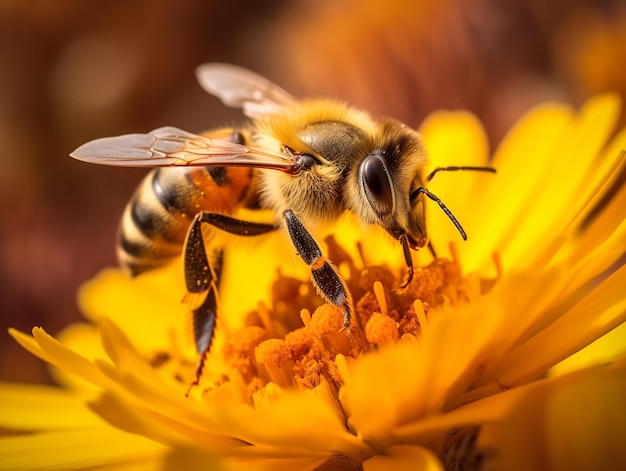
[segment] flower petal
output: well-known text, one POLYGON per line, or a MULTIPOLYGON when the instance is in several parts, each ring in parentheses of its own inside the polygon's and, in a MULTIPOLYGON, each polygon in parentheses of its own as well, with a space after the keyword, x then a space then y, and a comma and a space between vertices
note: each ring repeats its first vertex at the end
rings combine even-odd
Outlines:
POLYGON ((623 451, 623 431, 626 425, 626 360, 613 365, 603 365, 534 383, 490 396, 445 414, 433 416, 398 428, 393 432, 398 440, 422 443, 437 451, 442 444, 437 438, 445 437, 447 432, 477 426, 482 430, 476 445, 489 469, 505 469, 509 470, 536 469, 566 470, 577 469, 626 469, 626 455, 623 451))
POLYGON ((0 438, 0 461, 3 469, 11 470, 24 469, 33 470, 60 471, 94 469, 112 470, 123 469, 143 471, 162 469, 163 457, 168 450, 161 445, 138 435, 128 434, 110 427, 99 427, 73 430, 58 430, 31 435, 0 438))
POLYGON ((240 408, 231 408, 213 412, 222 423, 226 433, 237 436, 257 446, 244 450, 236 450, 253 455, 262 452, 263 448, 274 449, 277 457, 288 450, 306 456, 318 457, 331 455, 339 450, 348 457, 358 459, 368 448, 358 439, 346 430, 343 420, 329 402, 311 390, 294 392, 286 391, 278 400, 274 400, 258 405, 256 409, 246 407, 240 408))
POLYGON ((553 367, 550 371, 550 376, 558 376, 595 365, 606 364, 613 362, 618 358, 626 357, 626 323, 623 323, 583 349, 570 356, 562 362, 553 367))
POLYGON ((485 348, 493 337, 503 317, 498 306, 481 303, 479 308, 458 309, 432 313, 426 324, 422 326, 421 338, 409 342, 408 336, 395 344, 363 356, 353 363, 344 376, 345 385, 340 392, 340 399, 349 416, 349 424, 366 439, 376 442, 379 447, 388 446, 389 431, 402 423, 424 417, 442 410, 449 399, 456 397, 458 391, 466 388, 484 355, 485 348), (480 319, 475 318, 478 312, 484 313, 480 319), (372 413, 372 407, 376 407, 376 414, 372 413))
POLYGON ((482 188, 478 188, 472 192, 470 225, 466 228, 471 237, 466 243, 459 245, 459 253, 464 266, 469 271, 491 272, 491 256, 494 250, 500 250, 504 242, 523 220, 524 213, 531 201, 535 204, 534 193, 550 175, 545 169, 559 148, 572 118, 572 110, 564 105, 546 104, 534 108, 518 121, 499 146, 492 162, 498 173, 493 178, 484 180, 482 188))
POLYGON ((20 430, 35 430, 58 429, 85 428, 103 424, 102 420, 90 411, 86 404, 87 399, 84 395, 56 387, 37 385, 21 385, 3 382, 0 386, 0 424, 5 428, 20 430))
MULTIPOLYGON (((64 328, 57 336, 58 341, 69 349, 88 359, 107 358, 106 353, 102 346, 101 337, 96 326, 85 323, 74 323, 64 328)), ((57 383, 73 390, 94 390, 94 385, 81 379, 71 372, 62 368, 50 368, 50 373, 57 383)))
POLYGON ((66 369, 87 382, 102 386, 106 380, 102 374, 98 371, 93 363, 80 355, 64 346, 48 334, 42 328, 36 327, 33 330, 33 337, 30 337, 20 332, 10 329, 9 333, 25 348, 33 354, 59 368, 66 369))
POLYGON ((363 471, 412 471, 416 470, 425 471, 444 471, 441 461, 427 448, 409 445, 396 445, 390 447, 385 450, 384 454, 377 455, 363 462, 363 471))
MULTIPOLYGON (((424 140, 430 160, 428 172, 437 167, 454 166, 484 166, 489 164, 489 146, 486 134, 481 124, 475 116, 468 112, 459 111, 455 112, 436 112, 428 116, 419 128, 424 140)), ((470 238, 474 238, 473 225, 475 193, 487 181, 496 176, 477 172, 452 172, 438 175, 429 185, 430 189, 441 198, 464 227, 470 238)), ((458 232, 449 219, 443 212, 434 208, 428 211, 428 231, 437 254, 447 254, 449 241, 460 240, 458 232)))
POLYGON ((492 451, 494 467, 513 471, 525 469, 575 470, 592 469, 626 469, 626 454, 624 450, 624 431, 626 427, 626 362, 617 365, 596 367, 584 370, 530 386, 527 394, 520 398, 507 416, 498 421, 485 439, 482 446, 492 451))
POLYGON ((494 363, 476 383, 477 389, 466 395, 466 400, 472 400, 477 397, 481 397, 498 390, 502 385, 513 386, 539 377, 551 367, 626 321, 626 300, 623 296, 623 288, 626 284, 626 265, 601 283, 576 305, 551 325, 543 329, 494 363), (589 315, 590 311, 597 315, 589 315))
POLYGON ((527 204, 519 214, 524 216, 513 226, 514 230, 509 232, 502 244, 501 254, 504 265, 518 270, 532 265, 533 257, 529 257, 526 247, 536 247, 539 253, 547 239, 544 234, 561 234, 595 189, 588 184, 590 174, 594 175, 597 158, 613 131, 619 112, 619 98, 614 95, 602 95, 588 101, 571 122, 559 146, 552 155, 549 162, 545 162, 534 170, 545 174, 528 195, 528 202, 532 197, 532 204, 527 204), (574 158, 577 164, 572 164, 574 158))
MULTIPOLYGON (((103 317, 109 317, 134 339, 138 347, 145 351, 164 350, 170 343, 173 330, 179 338, 190 339, 191 331, 188 327, 189 317, 189 308, 181 302, 185 291, 183 284, 182 268, 176 264, 149 272, 133 279, 120 270, 114 269, 104 270, 92 280, 82 286, 79 292, 79 302, 81 309, 91 319, 96 322, 103 317)), ((183 342, 191 345, 193 342, 183 342)))

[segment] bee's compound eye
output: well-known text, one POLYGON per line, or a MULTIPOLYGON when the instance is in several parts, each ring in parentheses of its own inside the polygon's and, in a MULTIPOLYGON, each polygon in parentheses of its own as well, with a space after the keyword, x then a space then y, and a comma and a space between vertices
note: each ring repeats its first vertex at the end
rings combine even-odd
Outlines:
POLYGON ((318 160, 313 156, 309 154, 302 154, 299 156, 300 162, 300 168, 303 170, 307 170, 311 169, 314 165, 318 163, 318 160))
POLYGON ((371 154, 365 158, 360 167, 360 176, 365 194, 368 201, 376 213, 380 216, 391 213, 393 209, 393 195, 389 175, 387 170, 383 162, 379 156, 375 154, 371 154))

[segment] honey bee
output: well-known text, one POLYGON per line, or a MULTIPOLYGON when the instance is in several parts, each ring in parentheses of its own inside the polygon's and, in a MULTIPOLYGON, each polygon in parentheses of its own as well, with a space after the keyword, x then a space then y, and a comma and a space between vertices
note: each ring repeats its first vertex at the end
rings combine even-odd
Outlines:
POLYGON ((240 236, 254 236, 286 228, 297 253, 310 268, 312 283, 324 301, 343 308, 343 329, 350 326, 353 309, 351 295, 336 268, 323 254, 308 228, 333 221, 348 210, 365 223, 382 226, 401 245, 408 270, 408 283, 414 273, 410 250, 426 247, 428 240, 425 212, 426 197, 437 203, 466 240, 466 235, 460 224, 443 202, 427 189, 427 183, 440 171, 469 170, 495 172, 492 167, 442 167, 425 174, 428 160, 421 137, 415 130, 391 118, 374 119, 367 114, 334 100, 322 99, 299 101, 278 86, 252 72, 232 65, 211 63, 202 65, 196 71, 201 86, 228 106, 242 109, 249 121, 240 127, 223 128, 197 135, 172 127, 163 127, 144 134, 131 134, 94 140, 76 149, 70 156, 79 160, 106 165, 130 167, 154 167, 140 185, 124 211, 119 231, 118 252, 119 262, 135 275, 164 264, 182 253, 188 301, 193 312, 195 344, 200 358, 194 383, 198 384, 206 356, 211 347, 217 312, 217 271, 212 253, 219 253, 222 248, 205 244, 205 237, 216 229, 240 236), (233 215, 239 208, 272 210, 276 218, 266 223, 241 220, 233 215))

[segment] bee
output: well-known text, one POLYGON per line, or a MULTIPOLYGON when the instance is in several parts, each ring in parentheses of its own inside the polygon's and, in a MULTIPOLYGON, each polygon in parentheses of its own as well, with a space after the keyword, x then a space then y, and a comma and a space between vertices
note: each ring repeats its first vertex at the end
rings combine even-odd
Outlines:
POLYGON ((242 109, 249 121, 239 127, 222 128, 197 135, 174 127, 163 127, 144 134, 131 134, 94 140, 80 147, 70 154, 74 159, 105 165, 154 168, 142 182, 126 207, 119 230, 118 257, 121 264, 136 275, 164 264, 182 254, 187 295, 193 315, 195 344, 200 358, 194 383, 198 384, 206 357, 211 347, 218 308, 217 290, 218 272, 215 261, 222 248, 205 242, 213 231, 224 231, 241 237, 254 236, 277 230, 286 230, 297 253, 310 268, 312 283, 324 301, 343 309, 343 328, 349 328, 353 309, 351 295, 337 269, 323 254, 309 229, 335 220, 347 210, 366 223, 380 226, 401 245, 408 270, 407 285, 413 274, 411 251, 425 247, 428 242, 425 213, 426 198, 436 202, 466 240, 466 235, 459 222, 441 200, 427 189, 428 182, 440 171, 469 170, 495 172, 492 167, 439 167, 425 174, 428 159, 420 134, 404 124, 392 118, 376 119, 339 101, 324 99, 299 101, 275 84, 248 70, 228 64, 211 63, 198 66, 197 75, 200 85, 228 106, 242 109), (234 216, 239 208, 272 210, 275 220, 265 222, 247 221, 234 216))

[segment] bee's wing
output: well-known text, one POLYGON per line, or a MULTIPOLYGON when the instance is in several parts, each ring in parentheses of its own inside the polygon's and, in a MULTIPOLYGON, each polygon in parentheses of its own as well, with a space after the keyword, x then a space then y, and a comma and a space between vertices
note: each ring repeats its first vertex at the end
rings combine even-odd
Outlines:
POLYGON ((75 159, 103 165, 130 167, 206 166, 242 166, 274 169, 288 172, 298 170, 297 158, 259 147, 239 145, 226 140, 214 139, 190 133, 174 127, 162 127, 145 134, 130 134, 93 140, 83 145, 69 155, 75 159))
POLYGON ((221 63, 208 63, 199 66, 196 70, 196 75, 201 86, 209 93, 219 98, 225 105, 235 108, 242 108, 245 115, 252 119, 269 112, 275 111, 281 107, 296 104, 297 100, 283 89, 264 78, 246 69, 233 65, 221 63))

